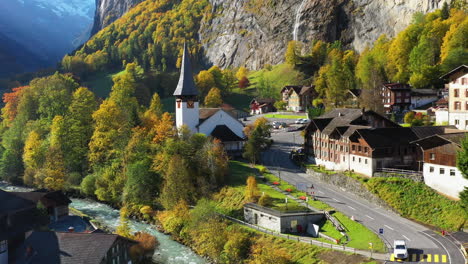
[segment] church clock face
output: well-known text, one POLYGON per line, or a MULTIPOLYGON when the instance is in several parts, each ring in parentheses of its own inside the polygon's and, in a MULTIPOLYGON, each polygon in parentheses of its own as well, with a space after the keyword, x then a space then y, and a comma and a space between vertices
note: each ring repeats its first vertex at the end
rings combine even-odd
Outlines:
POLYGON ((188 100, 187 103, 187 108, 194 108, 194 101, 192 100, 188 100))

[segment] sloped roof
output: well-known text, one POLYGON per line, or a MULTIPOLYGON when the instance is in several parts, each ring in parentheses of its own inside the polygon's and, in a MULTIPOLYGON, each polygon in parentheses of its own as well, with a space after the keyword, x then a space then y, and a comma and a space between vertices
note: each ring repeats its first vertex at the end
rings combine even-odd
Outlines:
POLYGON ((390 147, 396 145, 404 144, 408 144, 418 138, 414 132, 409 128, 401 127, 396 128, 375 128, 359 129, 355 132, 364 139, 370 147, 374 149, 377 148, 390 147))
POLYGON ((208 119, 219 111, 222 111, 226 113, 236 120, 238 122, 242 124, 243 125, 237 118, 237 114, 234 112, 237 110, 230 110, 219 108, 200 108, 199 111, 199 122, 198 126, 199 126, 208 119))
POLYGON ((461 146, 461 144, 462 140, 466 138, 468 134, 468 133, 464 132, 460 133, 453 133, 437 135, 433 135, 413 141, 412 143, 414 143, 418 145, 425 150, 451 143, 453 143, 459 146, 461 146))
POLYGON ((384 86, 391 90, 409 90, 410 88, 407 84, 397 83, 388 83, 384 84, 384 86))
POLYGON ((411 130, 416 134, 418 138, 422 138, 434 135, 447 133, 446 132, 446 130, 449 129, 458 129, 454 126, 425 126, 421 127, 411 127, 411 130))
POLYGON ((2 215, 19 211, 26 210, 31 208, 35 208, 36 206, 34 203, 26 199, 17 196, 11 193, 1 190, 0 191, 0 215, 2 215))
POLYGON ((173 95, 176 96, 194 96, 198 95, 198 91, 196 88, 191 67, 190 58, 190 57, 186 44, 184 44, 184 49, 182 62, 181 73, 180 75, 178 84, 175 91, 173 95))
POLYGON ((50 204, 54 203, 56 205, 67 205, 71 203, 71 200, 64 194, 60 191, 48 192, 32 191, 34 192, 11 192, 12 194, 30 201, 36 204, 41 200, 46 204, 43 205, 47 206, 50 204))
POLYGON ((211 133, 211 136, 220 140, 223 142, 241 141, 245 140, 244 139, 236 135, 228 126, 224 125, 217 125, 211 133))
POLYGON ((96 233, 80 233, 40 231, 34 231, 27 234, 27 238, 21 247, 16 251, 17 263, 54 264, 54 263, 67 264, 97 264, 101 263, 114 243, 118 239, 123 239, 132 244, 137 243, 133 241, 114 234, 96 233), (27 258, 25 253, 27 247, 32 247, 33 255, 27 258))
POLYGON ((411 96, 436 96, 438 95, 438 91, 434 89, 411 89, 411 96))
POLYGON ((468 70, 468 66, 463 64, 464 65, 461 65, 457 67, 449 72, 441 76, 440 79, 444 79, 451 76, 452 75, 456 73, 456 72, 463 71, 467 72, 468 70))
POLYGON ((277 101, 273 98, 256 98, 252 99, 250 104, 252 104, 254 101, 258 103, 259 104, 273 104, 277 101))

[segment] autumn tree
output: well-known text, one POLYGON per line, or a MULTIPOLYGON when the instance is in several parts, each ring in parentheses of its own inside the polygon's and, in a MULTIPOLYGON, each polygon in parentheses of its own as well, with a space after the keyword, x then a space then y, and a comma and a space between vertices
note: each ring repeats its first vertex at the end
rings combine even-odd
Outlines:
POLYGON ((222 99, 221 92, 218 88, 214 87, 212 88, 211 88, 208 94, 205 98, 205 106, 208 107, 215 108, 213 107, 218 107, 223 103, 222 99))
POLYGON ((259 194, 259 190, 258 189, 256 180, 254 176, 249 176, 246 182, 245 199, 248 202, 256 202, 258 198, 259 194))
POLYGON ((175 135, 175 131, 173 126, 173 122, 172 118, 170 114, 166 112, 157 120, 155 125, 154 128, 154 136, 153 141, 156 145, 163 142, 167 139, 174 136, 175 135))
POLYGON ((120 210, 120 212, 119 225, 117 226, 116 233, 121 236, 131 239, 135 238, 134 237, 134 234, 133 236, 129 223, 128 214, 128 209, 124 207, 123 206, 120 210))
POLYGON ((173 156, 169 161, 167 168, 163 173, 163 177, 164 181, 163 185, 159 199, 164 208, 169 209, 176 205, 180 200, 191 202, 193 199, 193 194, 196 192, 192 183, 191 178, 187 169, 187 165, 186 161, 179 156, 173 156))
POLYGON ((297 41, 289 41, 287 47, 285 54, 285 60, 287 64, 294 65, 298 64, 300 59, 300 47, 297 41))
POLYGON ((251 248, 251 254, 250 258, 248 262, 250 264, 292 264, 291 256, 286 252, 286 250, 275 245, 273 238, 263 236, 257 239, 253 244, 251 248))
POLYGON ((245 76, 241 78, 238 83, 239 88, 243 89, 248 87, 249 85, 250 87, 250 83, 247 77, 245 77, 245 76))
POLYGON ((202 95, 206 95, 212 87, 216 87, 216 84, 215 79, 212 73, 208 71, 202 71, 196 76, 195 81, 196 81, 196 85, 201 94, 202 95))
POLYGON ((241 66, 236 73, 236 75, 235 75, 238 81, 239 81, 245 77, 247 78, 249 73, 249 71, 246 67, 242 66, 241 66))

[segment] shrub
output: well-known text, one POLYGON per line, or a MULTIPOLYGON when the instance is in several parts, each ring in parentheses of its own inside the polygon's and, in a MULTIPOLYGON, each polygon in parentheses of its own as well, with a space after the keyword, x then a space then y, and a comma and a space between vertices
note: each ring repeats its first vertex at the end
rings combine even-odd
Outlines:
POLYGON ((267 207, 271 205, 272 203, 272 198, 267 194, 263 194, 265 195, 262 195, 259 199, 258 203, 259 205, 267 207))
POLYGON ((136 232, 135 235, 133 239, 138 242, 138 244, 131 247, 130 250, 130 254, 132 259, 136 262, 140 262, 143 260, 149 260, 153 257, 154 252, 159 245, 159 241, 153 236, 147 233, 141 232, 136 232))
POLYGON ((86 176, 81 183, 80 187, 83 193, 89 196, 94 196, 94 194, 96 190, 96 184, 95 186, 96 180, 96 175, 92 174, 86 176))

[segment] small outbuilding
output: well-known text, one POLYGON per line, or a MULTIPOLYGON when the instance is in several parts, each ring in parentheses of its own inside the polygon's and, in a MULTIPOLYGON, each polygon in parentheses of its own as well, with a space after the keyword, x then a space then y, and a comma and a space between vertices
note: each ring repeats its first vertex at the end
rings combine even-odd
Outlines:
MULTIPOLYGON (((244 218, 246 222, 252 224, 278 232, 283 233, 305 233, 314 230, 308 227, 317 223, 324 218, 324 212, 302 211, 297 211, 283 212, 251 203, 244 204, 244 218)), ((316 234, 309 233, 312 235, 316 236, 316 234)))

